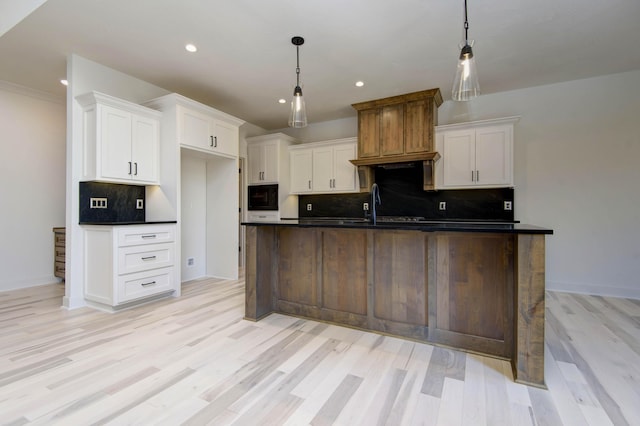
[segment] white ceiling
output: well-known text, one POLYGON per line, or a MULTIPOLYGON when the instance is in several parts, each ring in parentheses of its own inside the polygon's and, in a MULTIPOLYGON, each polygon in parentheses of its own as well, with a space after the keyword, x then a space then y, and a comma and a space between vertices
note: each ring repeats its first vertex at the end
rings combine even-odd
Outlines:
MULTIPOLYGON (((450 90, 463 31, 463 0, 66 0, 49 0, 0 37, 0 79, 63 96, 65 88, 58 82, 66 73, 66 56, 73 53, 207 104, 269 130, 286 127, 289 103, 295 83, 295 49, 290 40, 296 34, 307 40, 300 50, 301 77, 310 123, 355 116, 351 103, 439 87, 445 100, 450 98, 450 90), (191 55, 183 48, 188 41, 197 45, 200 51, 191 55), (366 82, 363 88, 354 87, 357 80, 366 82), (277 104, 279 98, 287 98, 287 105, 277 104)), ((474 51, 478 65, 481 88, 484 94, 640 69, 640 0, 468 0, 470 37, 476 40, 474 51)))

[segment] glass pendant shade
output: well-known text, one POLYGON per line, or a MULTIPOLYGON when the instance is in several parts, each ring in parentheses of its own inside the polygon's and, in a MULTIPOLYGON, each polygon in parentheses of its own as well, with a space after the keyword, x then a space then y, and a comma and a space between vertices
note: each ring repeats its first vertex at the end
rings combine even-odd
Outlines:
POLYGON ((293 99, 291 103, 291 110, 289 119, 288 124, 290 127, 299 128, 305 127, 307 124, 307 120, 305 104, 304 100, 300 86, 296 86, 294 90, 294 95, 293 99))
POLYGON ((476 62, 472 51, 473 39, 461 45, 461 52, 459 58, 455 77, 452 90, 452 99, 456 101, 467 101, 480 95, 480 90, 476 62))

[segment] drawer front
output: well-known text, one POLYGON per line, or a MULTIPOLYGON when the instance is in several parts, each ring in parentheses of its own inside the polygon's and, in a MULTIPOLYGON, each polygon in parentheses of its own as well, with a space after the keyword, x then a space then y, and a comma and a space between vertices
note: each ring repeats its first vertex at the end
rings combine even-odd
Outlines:
POLYGON ((65 260, 65 253, 66 251, 64 246, 60 247, 56 247, 58 246, 54 247, 55 259, 55 261, 60 262, 64 262, 65 260))
POLYGON ((65 279, 65 262, 56 261, 55 263, 54 261, 54 276, 65 279))
POLYGON ((62 246, 64 247, 66 240, 66 234, 63 232, 57 232, 55 233, 54 234, 54 245, 57 246, 62 246))
POLYGON ((122 276, 118 277, 118 291, 116 303, 119 304, 173 290, 175 290, 174 275, 174 267, 155 270, 122 276))
POLYGON ((151 244, 171 242, 175 241, 175 225, 168 225, 166 226, 134 226, 122 228, 118 230, 118 246, 121 247, 145 244, 151 244))
POLYGON ((118 249, 118 274, 120 275, 160 268, 174 266, 175 250, 175 243, 165 243, 161 244, 146 245, 123 247, 118 249))

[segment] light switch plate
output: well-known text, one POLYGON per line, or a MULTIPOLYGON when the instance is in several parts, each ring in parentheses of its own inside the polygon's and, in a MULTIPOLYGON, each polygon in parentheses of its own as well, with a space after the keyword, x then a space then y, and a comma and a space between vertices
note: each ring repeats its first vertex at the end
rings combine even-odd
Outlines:
POLYGON ((510 201, 504 201, 504 210, 509 211, 513 210, 512 209, 512 202, 510 201))
POLYGON ((106 209, 107 207, 107 203, 108 199, 106 198, 99 198, 91 197, 90 200, 90 208, 93 209, 106 209))
POLYGON ((312 211, 312 204, 310 203, 308 203, 306 207, 307 207, 307 211, 312 211))
POLYGON ((446 210, 446 202, 442 201, 439 204, 439 210, 446 210))
POLYGON ((144 200, 142 199, 136 199, 136 209, 143 209, 144 207, 144 200))

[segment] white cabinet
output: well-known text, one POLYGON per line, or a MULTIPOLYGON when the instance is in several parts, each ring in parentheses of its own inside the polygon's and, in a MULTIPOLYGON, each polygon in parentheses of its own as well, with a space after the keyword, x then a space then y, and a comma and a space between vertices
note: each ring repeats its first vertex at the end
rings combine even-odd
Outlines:
POLYGON ((92 92, 76 97, 84 109, 83 132, 83 179, 109 182, 126 183, 157 184, 159 180, 159 157, 160 137, 159 132, 161 112, 96 92, 92 92))
POLYGON ((356 138, 338 140, 308 144, 290 149, 291 173, 291 183, 292 193, 316 193, 353 192, 357 191, 357 168, 349 161, 356 158, 357 142, 356 138))
POLYGON ((179 143, 183 146, 206 152, 210 152, 226 156, 237 157, 239 150, 239 133, 238 126, 216 119, 213 111, 205 111, 183 106, 178 106, 177 110, 178 114, 178 135, 179 143))
POLYGON ((259 143, 251 143, 247 145, 248 168, 248 184, 261 184, 278 183, 279 179, 279 142, 276 140, 259 143))
POLYGON ((156 225, 112 226, 84 226, 85 236, 84 271, 85 297, 91 305, 110 310, 115 310, 150 298, 154 298, 178 292, 179 281, 177 277, 175 262, 176 244, 175 240, 176 224, 156 225))
POLYGON ((311 193, 313 190, 312 186, 313 176, 313 148, 300 149, 290 150, 291 184, 291 192, 295 194, 311 193))
POLYGON ((170 138, 178 143, 182 147, 200 152, 236 159, 239 153, 239 127, 244 121, 225 113, 175 93, 148 101, 144 105, 164 112, 164 129, 171 133, 170 138))
POLYGON ((250 222, 277 222, 280 218, 279 211, 267 211, 259 212, 255 211, 247 213, 247 220, 250 222))
POLYGON ((505 119, 489 120, 436 127, 436 149, 442 156, 441 160, 436 163, 436 189, 488 188, 493 187, 513 187, 513 128, 519 117, 510 117, 505 119))

